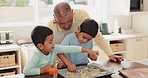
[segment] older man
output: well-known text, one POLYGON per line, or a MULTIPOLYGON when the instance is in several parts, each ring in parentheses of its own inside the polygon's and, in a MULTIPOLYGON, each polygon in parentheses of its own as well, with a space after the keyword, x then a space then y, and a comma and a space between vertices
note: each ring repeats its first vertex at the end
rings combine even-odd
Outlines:
MULTIPOLYGON (((75 9, 71 9, 70 5, 69 4, 65 2, 60 2, 62 3, 57 4, 54 9, 54 19, 49 22, 49 26, 52 30, 53 29, 55 36, 55 43, 60 44, 65 36, 68 34, 76 31, 78 26, 82 23, 85 19, 90 18, 88 14, 83 10, 75 9)), ((122 60, 124 59, 120 56, 117 56, 113 55, 113 53, 110 47, 104 38, 101 34, 100 31, 94 40, 97 45, 106 53, 110 60, 116 62, 122 60)), ((65 59, 63 58, 65 57, 61 58, 61 59, 65 59)))

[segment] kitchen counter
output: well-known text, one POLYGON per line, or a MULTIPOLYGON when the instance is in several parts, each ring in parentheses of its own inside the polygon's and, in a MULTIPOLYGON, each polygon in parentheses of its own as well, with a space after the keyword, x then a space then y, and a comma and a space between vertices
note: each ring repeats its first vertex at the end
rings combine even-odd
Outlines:
MULTIPOLYGON (((115 72, 115 74, 111 74, 113 75, 110 77, 115 78, 125 78, 123 76, 119 75, 119 72, 117 71, 122 70, 122 68, 120 64, 111 62, 107 60, 105 61, 98 61, 94 62, 97 63, 107 67, 113 68, 115 72)), ((136 62, 132 62, 131 68, 130 69, 140 68, 144 68, 148 67, 148 65, 146 65, 136 62)), ((50 75, 48 74, 44 74, 42 75, 34 76, 24 77, 27 78, 54 78, 50 75)), ((147 61, 148 61, 148 60, 147 59, 147 61)), ((145 62, 145 61, 144 60, 144 62, 145 62)))
POLYGON ((146 59, 137 61, 136 62, 146 65, 148 65, 148 59, 146 59))
POLYGON ((135 38, 144 37, 148 37, 148 34, 141 34, 137 33, 134 33, 130 34, 117 34, 113 35, 115 34, 107 35, 103 35, 103 37, 107 40, 117 40, 128 39, 135 38))
MULTIPOLYGON (((122 70, 121 64, 115 63, 108 61, 103 61, 101 62, 97 62, 100 64, 104 66, 109 67, 114 69, 115 74, 111 74, 113 75, 110 77, 115 78, 126 78, 124 77, 123 76, 119 74, 119 70, 122 70)), ((148 65, 141 64, 140 62, 132 62, 130 69, 141 68, 148 68, 148 65)), ((147 61, 148 63, 148 60, 147 61)), ((144 62, 145 62, 145 61, 144 60, 144 62)))

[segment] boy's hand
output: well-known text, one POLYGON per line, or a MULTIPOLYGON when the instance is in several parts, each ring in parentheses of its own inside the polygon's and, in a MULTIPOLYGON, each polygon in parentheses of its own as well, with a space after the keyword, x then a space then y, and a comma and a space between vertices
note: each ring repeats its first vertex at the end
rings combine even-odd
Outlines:
POLYGON ((50 65, 45 65, 47 66, 43 67, 43 71, 46 73, 48 73, 50 68, 54 67, 53 66, 49 64, 50 65))
POLYGON ((92 61, 96 61, 98 57, 99 53, 98 51, 91 51, 93 50, 89 51, 88 56, 92 61))
MULTIPOLYGON (((70 63, 67 65, 67 67, 69 70, 69 71, 74 72, 78 71, 77 70, 76 66, 74 65, 76 64, 70 63)), ((57 65, 57 68, 62 68, 66 67, 66 66, 63 62, 59 62, 57 65)))
POLYGON ((82 52, 87 52, 88 54, 88 56, 91 60, 96 61, 99 54, 99 52, 98 51, 94 51, 87 48, 82 48, 82 52))
POLYGON ((77 72, 77 68, 76 68, 75 64, 72 63, 67 65, 69 70, 69 71, 73 72, 77 72))
POLYGON ((62 68, 67 66, 63 63, 63 62, 59 62, 57 65, 57 68, 62 68))

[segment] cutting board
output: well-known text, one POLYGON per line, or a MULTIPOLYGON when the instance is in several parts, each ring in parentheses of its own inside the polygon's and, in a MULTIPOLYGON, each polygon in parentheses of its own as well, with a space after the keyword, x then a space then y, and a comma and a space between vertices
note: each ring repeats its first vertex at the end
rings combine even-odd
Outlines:
POLYGON ((136 68, 136 69, 122 70, 118 71, 121 72, 119 73, 126 77, 129 78, 148 78, 148 68, 136 68))

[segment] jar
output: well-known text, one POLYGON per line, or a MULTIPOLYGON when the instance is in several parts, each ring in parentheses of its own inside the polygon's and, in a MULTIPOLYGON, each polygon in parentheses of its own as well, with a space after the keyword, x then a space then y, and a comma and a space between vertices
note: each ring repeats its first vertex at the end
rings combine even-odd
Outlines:
POLYGON ((53 78, 57 78, 58 74, 58 69, 56 68, 50 68, 49 70, 49 74, 53 75, 53 78))

